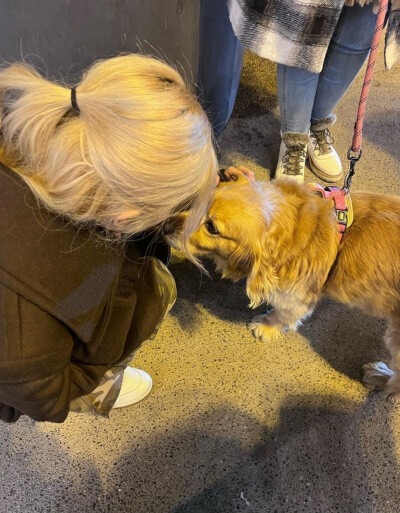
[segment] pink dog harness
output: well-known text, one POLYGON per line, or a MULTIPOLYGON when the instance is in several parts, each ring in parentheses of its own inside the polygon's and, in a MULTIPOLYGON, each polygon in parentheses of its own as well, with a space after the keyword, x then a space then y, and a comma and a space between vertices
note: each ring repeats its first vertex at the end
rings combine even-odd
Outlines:
POLYGON ((322 186, 316 183, 307 183, 307 188, 316 193, 325 199, 333 200, 339 231, 339 240, 341 241, 346 230, 353 222, 353 211, 351 198, 349 193, 345 189, 332 186, 323 188, 322 186))

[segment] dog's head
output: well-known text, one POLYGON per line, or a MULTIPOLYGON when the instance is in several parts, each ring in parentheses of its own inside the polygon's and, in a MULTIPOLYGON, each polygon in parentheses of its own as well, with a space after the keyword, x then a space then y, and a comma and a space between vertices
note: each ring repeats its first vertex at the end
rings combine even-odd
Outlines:
MULTIPOLYGON (((273 186, 268 183, 250 183, 247 178, 241 177, 235 182, 229 182, 222 184, 218 187, 212 204, 208 212, 198 229, 190 235, 186 245, 188 252, 199 258, 204 257, 210 258, 215 262, 217 269, 221 271, 223 276, 236 281, 243 278, 247 278, 247 293, 254 307, 267 299, 276 285, 276 277, 271 258, 274 248, 274 237, 271 231, 271 225, 277 200, 273 186)), ((166 236, 170 244, 178 249, 182 249, 181 236, 185 218, 185 214, 180 214, 167 228, 166 236)))

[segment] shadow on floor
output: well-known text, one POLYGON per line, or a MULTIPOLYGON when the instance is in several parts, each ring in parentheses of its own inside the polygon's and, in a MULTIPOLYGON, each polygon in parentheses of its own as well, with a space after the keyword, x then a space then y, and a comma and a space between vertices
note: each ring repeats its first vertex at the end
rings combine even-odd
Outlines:
POLYGON ((187 330, 192 330, 196 328, 202 307, 211 312, 220 319, 237 323, 247 323, 254 314, 248 307, 249 300, 245 292, 245 281, 233 283, 227 280, 222 280, 220 274, 213 271, 213 264, 209 261, 205 262, 205 266, 210 276, 203 273, 187 260, 177 261, 172 260, 169 268, 176 281, 178 292, 178 299, 170 314, 177 319, 182 327, 187 330))
MULTIPOLYGON (((398 511, 398 487, 399 467, 393 452, 395 446, 390 427, 391 407, 376 394, 361 404, 338 397, 311 395, 288 396, 281 407, 278 423, 274 429, 269 429, 248 414, 228 406, 210 406, 208 410, 181 422, 177 419, 174 427, 146 435, 145 442, 135 443, 135 427, 123 439, 125 449, 121 458, 111 464, 103 465, 102 451, 107 451, 99 421, 98 439, 94 441, 100 447, 94 462, 92 456, 75 459, 61 448, 59 439, 35 429, 35 423, 27 421, 19 432, 27 435, 25 440, 13 436, 13 426, 3 426, 4 441, 0 450, 0 454, 12 453, 13 457, 2 471, 0 487, 1 511, 64 513, 94 511, 101 513, 121 511, 128 513, 229 513, 236 511, 263 513, 337 512, 344 513, 394 513, 398 511), (37 451, 36 446, 49 448, 47 452, 37 451)), ((117 412, 109 422, 115 423, 116 434, 120 426, 117 412)))
POLYGON ((364 138, 379 151, 383 151, 398 160, 400 160, 400 145, 398 144, 400 128, 400 101, 399 103, 399 110, 392 110, 389 116, 387 111, 383 111, 374 115, 373 118, 368 119, 368 120, 363 131, 364 138))
POLYGON ((326 399, 316 396, 289 397, 286 404, 282 405, 279 424, 272 430, 267 430, 251 417, 230 408, 222 408, 191 420, 189 426, 181 425, 173 432, 152 440, 148 450, 152 457, 146 452, 134 450, 117 463, 112 473, 112 480, 130 482, 128 496, 122 497, 117 492, 108 499, 109 503, 137 513, 231 513, 235 511, 298 513, 303 512, 376 513, 380 512, 393 513, 397 510, 398 495, 397 491, 398 465, 391 449, 394 443, 388 424, 389 409, 386 404, 376 399, 361 405, 341 399, 333 399, 332 407, 323 406, 326 399), (152 464, 157 453, 157 466, 152 464), (241 434, 242 441, 234 438, 241 434), (367 422, 373 416, 375 422, 367 422))
MULTIPOLYGON (((307 339, 314 350, 338 371, 356 380, 362 380, 362 364, 387 359, 388 355, 382 341, 385 325, 385 321, 368 316, 359 310, 340 304, 325 298, 318 305, 311 318, 307 319, 299 329, 299 333, 307 339)), ((264 312, 264 306, 253 310, 248 307, 249 300, 246 295, 244 281, 236 283, 221 279, 219 274, 212 272, 212 262, 205 264, 212 277, 202 275, 196 268, 188 269, 193 265, 185 260, 171 263, 170 269, 176 280, 178 291, 178 300, 170 314, 179 321, 182 328, 190 332, 198 327, 202 309, 206 309, 218 318, 229 322, 247 324, 254 316, 264 312)))
MULTIPOLYGON (((95 463, 89 457, 78 459, 64 450, 58 438, 40 431, 40 424, 22 416, 16 424, 7 424, 0 422, 0 428, 2 432, 2 443, 0 447, 0 457, 2 462, 7 461, 6 465, 2 464, 0 468, 0 513, 8 513, 16 511, 23 513, 66 513, 79 512, 84 513, 92 511, 101 512, 110 510, 97 508, 100 504, 99 498, 104 496, 104 488, 100 478, 100 473, 95 463)), ((93 440, 95 444, 103 445, 101 429, 97 440, 93 440)))
POLYGON ((316 352, 321 356, 334 368, 341 373, 346 375, 353 379, 362 380, 362 364, 389 358, 384 346, 382 338, 386 327, 385 321, 367 315, 355 308, 350 308, 346 305, 340 304, 328 299, 323 299, 318 305, 311 318, 307 319, 299 329, 299 333, 305 337, 316 352))

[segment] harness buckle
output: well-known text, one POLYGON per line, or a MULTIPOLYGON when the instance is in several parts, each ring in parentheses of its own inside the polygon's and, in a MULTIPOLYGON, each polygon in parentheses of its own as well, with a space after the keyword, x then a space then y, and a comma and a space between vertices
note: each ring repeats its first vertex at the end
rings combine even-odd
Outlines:
POLYGON ((336 218, 339 232, 339 240, 341 241, 346 229, 353 223, 353 212, 351 199, 348 191, 344 188, 341 189, 335 186, 322 187, 322 186, 316 183, 307 183, 307 188, 323 198, 333 201, 336 218))
POLYGON ((337 219, 339 223, 344 225, 347 226, 348 222, 348 213, 347 209, 345 210, 338 210, 336 211, 337 215, 337 219))

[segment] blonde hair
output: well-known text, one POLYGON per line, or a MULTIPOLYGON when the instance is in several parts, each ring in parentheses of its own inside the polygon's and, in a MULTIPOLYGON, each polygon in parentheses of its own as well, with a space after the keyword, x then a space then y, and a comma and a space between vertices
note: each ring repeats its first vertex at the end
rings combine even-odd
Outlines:
POLYGON ((34 193, 46 207, 79 223, 94 223, 108 230, 125 234, 135 234, 166 221, 179 208, 192 207, 186 226, 186 238, 198 225, 207 208, 215 186, 217 164, 209 121, 194 95, 189 91, 180 74, 168 65, 151 57, 140 55, 124 55, 95 63, 83 76, 76 88, 76 98, 80 113, 71 110, 71 90, 62 85, 44 79, 33 67, 20 63, 14 64, 0 71, 0 95, 2 106, 2 135, 5 154, 11 155, 15 162, 14 170, 18 171, 34 193), (116 216, 131 210, 139 212, 115 226, 116 216))

